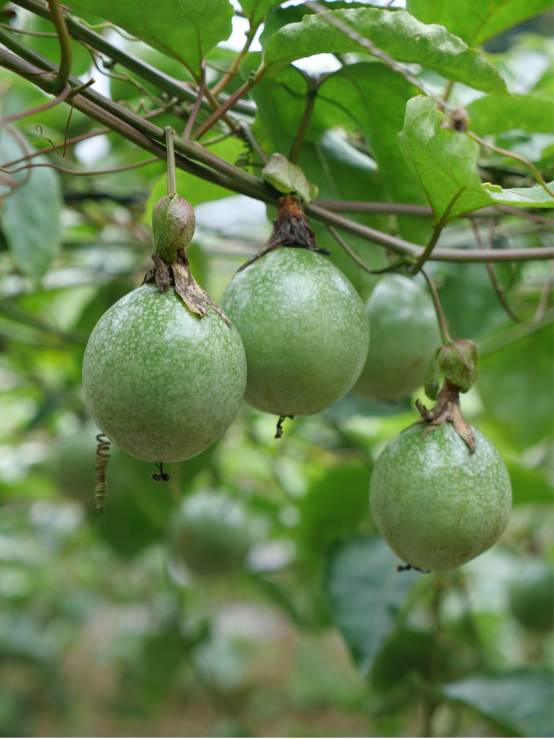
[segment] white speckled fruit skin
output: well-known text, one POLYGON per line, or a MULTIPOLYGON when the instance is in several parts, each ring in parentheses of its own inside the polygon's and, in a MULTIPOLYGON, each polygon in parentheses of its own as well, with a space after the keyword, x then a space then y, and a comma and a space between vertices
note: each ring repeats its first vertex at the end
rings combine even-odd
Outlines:
POLYGON ((234 276, 222 296, 220 304, 239 330, 245 347, 248 367, 248 376, 245 400, 255 408, 272 414, 293 416, 314 414, 338 401, 352 386, 358 377, 366 360, 369 342, 369 326, 363 303, 352 285, 340 270, 322 256, 302 248, 283 247, 268 253, 234 276))
POLYGON ((134 290, 115 304, 103 315, 90 336, 83 363, 83 383, 86 402, 93 418, 110 440, 130 455, 149 462, 175 462, 189 459, 212 445, 223 433, 236 416, 243 398, 246 381, 246 362, 244 348, 237 330, 228 326, 222 318, 210 310, 203 318, 191 312, 171 287, 164 296, 155 285, 146 285, 134 290))
POLYGON ((471 455, 469 449, 450 423, 420 438, 424 428, 420 425, 409 428, 390 443, 378 458, 371 478, 370 503, 373 519, 380 533, 397 555, 407 563, 423 570, 441 571, 454 569, 490 548, 498 539, 508 523, 512 497, 509 473, 501 456, 490 440, 473 426, 477 450, 471 455))

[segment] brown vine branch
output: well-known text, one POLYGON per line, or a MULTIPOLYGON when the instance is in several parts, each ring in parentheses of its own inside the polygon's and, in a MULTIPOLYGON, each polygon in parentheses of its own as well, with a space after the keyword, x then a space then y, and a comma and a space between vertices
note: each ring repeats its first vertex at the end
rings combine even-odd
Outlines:
POLYGON ((194 139, 197 140, 201 138, 208 130, 220 120, 230 108, 247 93, 255 82, 255 80, 248 80, 232 95, 229 98, 224 104, 220 106, 199 126, 194 135, 194 139))
POLYGON ((328 225, 327 227, 329 231, 342 248, 359 267, 366 272, 373 275, 386 273, 395 271, 405 266, 413 264, 412 262, 407 260, 401 261, 379 270, 373 270, 366 265, 359 257, 348 245, 336 231, 333 227, 328 225))
POLYGON ((250 27, 248 32, 246 35, 246 41, 241 51, 234 58, 229 68, 221 78, 214 86, 211 93, 216 97, 220 93, 229 85, 237 73, 240 63, 249 50, 261 21, 253 26, 250 22, 250 27))
POLYGON ((191 135, 192 129, 196 120, 204 95, 206 84, 206 60, 204 58, 201 64, 201 79, 197 98, 182 135, 182 139, 189 140, 191 135))
POLYGON ((34 108, 23 111, 19 113, 8 116, 1 119, 2 124, 15 121, 44 111, 57 105, 65 100, 69 95, 71 91, 71 87, 68 83, 60 94, 54 100, 34 108))
POLYGON ((305 135, 309 125, 316 100, 318 88, 312 79, 308 77, 308 89, 305 108, 288 158, 290 162, 294 164, 297 162, 305 135))
POLYGON ((85 171, 66 168, 60 166, 52 163, 38 163, 30 164, 14 169, 10 170, 4 167, 0 167, 0 171, 5 173, 12 174, 29 169, 40 167, 52 168, 58 171, 80 177, 85 177, 110 174, 126 171, 142 167, 159 161, 160 160, 156 157, 141 162, 112 169, 104 170, 85 171))
MULTIPOLYGON (((539 301, 533 317, 529 319, 523 319, 517 316, 511 308, 503 294, 508 290, 500 286, 496 277, 492 263, 485 263, 486 268, 494 291, 503 309, 515 323, 525 325, 533 325, 539 322, 543 316, 547 306, 549 293, 554 281, 554 269, 551 268, 551 272, 549 277, 545 282, 542 288, 539 301)), ((472 223, 472 226, 476 240, 482 250, 485 248, 482 241, 477 224, 472 223)), ((488 249, 492 249, 492 243, 494 235, 494 231, 489 222, 489 232, 487 242, 488 249)))

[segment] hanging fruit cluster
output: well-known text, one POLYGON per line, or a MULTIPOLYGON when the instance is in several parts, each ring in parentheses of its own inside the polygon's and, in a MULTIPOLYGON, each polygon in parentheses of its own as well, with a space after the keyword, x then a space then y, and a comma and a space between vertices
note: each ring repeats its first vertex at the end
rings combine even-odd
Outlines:
MULTIPOLYGON (((103 433, 126 453, 158 465, 154 480, 166 481, 162 463, 188 460, 213 444, 233 421, 243 399, 255 409, 278 416, 277 437, 281 436, 283 419, 318 413, 341 399, 348 392, 389 401, 406 397, 424 382, 427 395, 438 400, 432 411, 417 402, 422 418, 391 443, 379 457, 372 476, 370 497, 373 519, 383 537, 408 567, 425 571, 454 569, 492 546, 507 525, 511 504, 511 488, 506 466, 492 443, 462 418, 458 392, 467 392, 476 379, 478 356, 472 341, 451 339, 437 303, 417 282, 400 275, 387 275, 378 284, 365 308, 351 282, 324 256, 329 253, 319 248, 302 207, 315 191, 298 168, 277 154, 263 172, 267 181, 282 192, 271 237, 261 250, 238 271, 224 291, 219 308, 191 276, 186 250, 195 232, 194 208, 176 193, 171 130, 166 130, 168 146, 168 195, 155 204, 152 220, 156 251, 143 285, 115 304, 100 320, 89 339, 83 366, 84 392, 91 414, 103 433)), ((229 543, 228 559, 241 564, 250 542, 236 535, 233 517, 220 497, 212 493, 186 504, 170 526, 173 552, 198 574, 223 573, 219 555, 207 563, 200 543, 206 530, 229 543)), ((106 446, 104 441, 97 466, 104 475, 106 446)), ((105 481, 97 494, 104 510, 105 481)))

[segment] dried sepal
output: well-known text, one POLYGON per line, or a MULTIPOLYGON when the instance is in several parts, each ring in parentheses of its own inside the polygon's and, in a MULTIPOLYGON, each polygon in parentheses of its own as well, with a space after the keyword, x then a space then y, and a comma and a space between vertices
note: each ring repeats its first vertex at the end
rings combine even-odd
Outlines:
POLYGON ((422 417, 415 424, 427 425, 420 438, 422 439, 429 433, 449 422, 453 424, 456 431, 468 446, 470 453, 474 453, 476 449, 473 431, 470 425, 463 416, 459 403, 459 388, 446 378, 438 395, 437 404, 433 409, 429 410, 417 400, 415 404, 422 417))

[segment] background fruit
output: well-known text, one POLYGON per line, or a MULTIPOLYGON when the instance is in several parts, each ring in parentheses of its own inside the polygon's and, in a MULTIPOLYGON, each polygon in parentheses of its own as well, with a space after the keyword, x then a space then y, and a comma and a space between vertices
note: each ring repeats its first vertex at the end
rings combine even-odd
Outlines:
POLYGON ((477 450, 471 455, 467 446, 451 424, 446 424, 422 438, 423 427, 419 425, 407 429, 388 445, 377 460, 372 476, 370 490, 370 503, 372 515, 379 531, 397 555, 410 565, 425 570, 450 570, 477 556, 495 543, 507 525, 511 506, 511 486, 508 472, 500 454, 483 433, 473 427, 477 450))
POLYGON ((392 400, 404 398, 423 384, 425 371, 434 351, 441 343, 437 320, 432 300, 427 290, 413 280, 400 275, 387 275, 380 280, 369 299, 366 308, 371 328, 371 343, 366 362, 353 391, 362 396, 392 400))
POLYGON ((83 364, 83 382, 86 401, 92 416, 104 433, 124 451, 143 460, 154 462, 179 461, 195 456, 215 442, 232 422, 241 404, 246 378, 246 365, 243 346, 237 331, 211 310, 202 318, 190 312, 172 288, 163 296, 156 286, 145 285, 130 293, 117 303, 100 319, 89 340, 83 364))
POLYGON ((366 359, 369 339, 369 327, 360 298, 347 278, 331 263, 323 257, 305 249, 284 247, 268 253, 234 276, 219 302, 240 332, 245 348, 248 366, 248 377, 245 399, 254 408, 278 415, 308 415, 316 413, 337 401, 350 389, 357 378, 366 359))
POLYGON ((240 501, 214 491, 206 490, 188 497, 182 504, 180 509, 172 518, 169 528, 170 549, 174 557, 181 558, 190 570, 199 575, 223 575, 232 573, 240 569, 253 541, 252 523, 240 501))
POLYGON ((554 613, 554 571, 540 560, 532 560, 522 566, 511 584, 509 593, 511 610, 516 617, 525 627, 535 631, 549 631, 553 629, 554 613))

